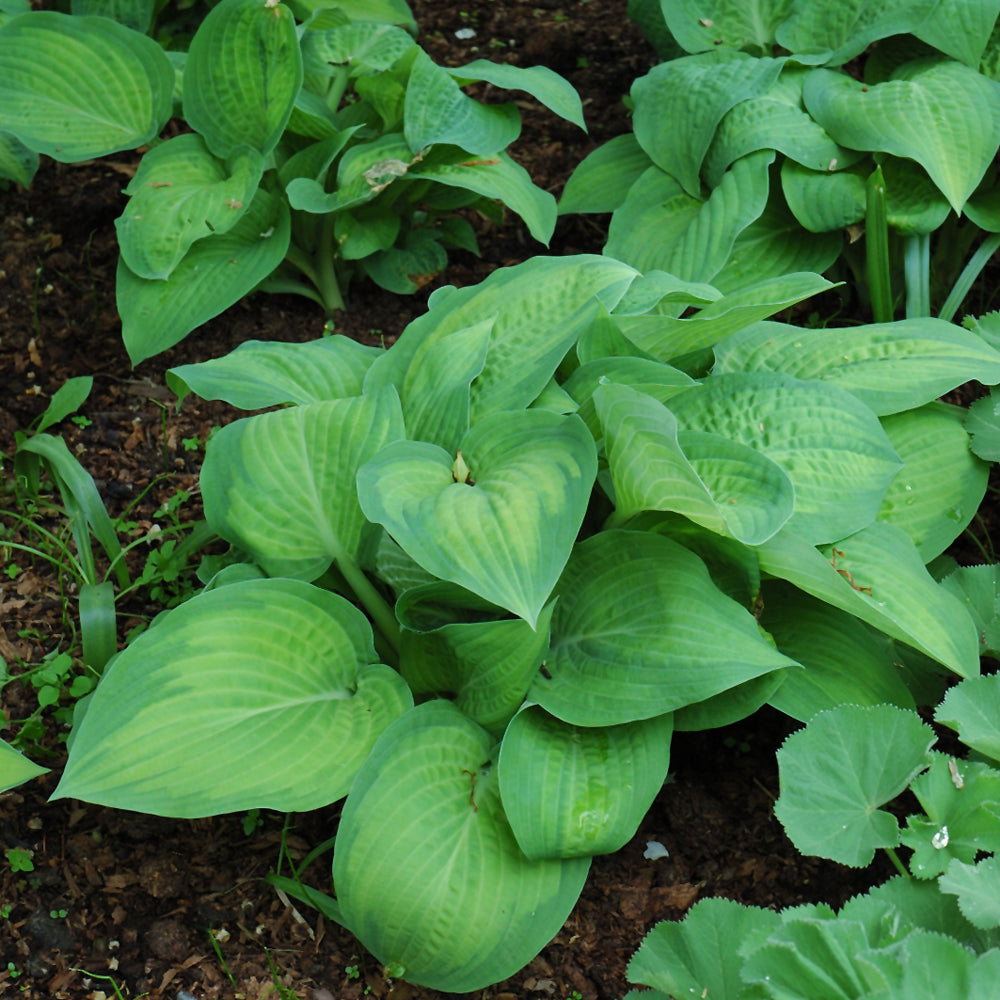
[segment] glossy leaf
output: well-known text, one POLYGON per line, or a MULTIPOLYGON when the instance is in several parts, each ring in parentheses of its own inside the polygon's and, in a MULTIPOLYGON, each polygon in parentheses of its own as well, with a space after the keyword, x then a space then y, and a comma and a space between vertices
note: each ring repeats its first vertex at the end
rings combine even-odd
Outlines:
POLYGON ((493 739, 451 705, 437 700, 414 709, 386 731, 358 775, 339 822, 333 873, 340 909, 348 927, 377 959, 410 982, 450 993, 480 990, 509 976, 525 965, 559 930, 576 901, 590 865, 587 859, 529 861, 519 849, 503 812, 498 789, 493 739))
POLYGON ((0 741, 0 793, 9 790, 47 772, 49 770, 36 764, 25 757, 4 741, 0 741))
POLYGON ((164 816, 205 816, 259 807, 296 811, 314 809, 344 796, 380 732, 412 704, 410 693, 395 671, 378 663, 367 618, 343 598, 291 580, 253 580, 206 592, 172 610, 117 657, 107 669, 75 733, 72 757, 54 794, 164 816))

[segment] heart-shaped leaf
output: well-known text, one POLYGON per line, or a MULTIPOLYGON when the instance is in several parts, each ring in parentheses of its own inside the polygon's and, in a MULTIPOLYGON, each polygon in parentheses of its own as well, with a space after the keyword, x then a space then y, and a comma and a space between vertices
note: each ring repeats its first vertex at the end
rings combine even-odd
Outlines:
POLYGON ((292 580, 250 580, 203 593, 171 611, 112 661, 88 704, 86 715, 75 730, 73 755, 54 794, 165 816, 195 817, 263 807, 287 811, 312 810, 346 795, 355 775, 383 728, 413 705, 409 689, 394 670, 377 662, 370 625, 361 611, 339 596, 292 580))
POLYGON ((557 589, 559 598, 552 621, 552 639, 545 665, 528 696, 558 718, 573 725, 604 726, 650 718, 701 701, 737 685, 794 663, 765 641, 751 615, 715 586, 703 562, 685 547, 661 535, 646 532, 613 530, 604 532, 578 544, 557 589), (711 632, 711 645, 701 638, 711 632))
POLYGON ((358 468, 378 453, 385 443, 402 439, 405 433, 398 399, 390 386, 375 394, 322 402, 276 411, 233 422, 214 435, 207 449, 201 479, 206 518, 218 533, 252 555, 269 574, 314 581, 335 559, 355 559, 368 526, 358 502, 355 481, 358 468))
POLYGON ((473 426, 463 440, 457 457, 432 444, 408 441, 389 445, 358 471, 358 493, 367 519, 383 525, 408 554, 436 577, 451 581, 524 618, 533 627, 570 554, 587 506, 597 469, 595 443, 581 420, 540 410, 492 414, 473 426))
POLYGON ((571 726, 551 716, 538 706, 526 706, 509 724, 500 749, 498 778, 505 811, 522 851, 531 859, 585 857, 616 851, 631 839, 666 778, 673 725, 670 714, 619 726, 597 727, 571 726))
POLYGON ((1000 84, 960 63, 937 56, 906 63, 888 82, 867 86, 844 74, 826 70, 815 70, 806 80, 803 99, 810 113, 838 143, 856 149, 883 151, 916 161, 924 167, 957 214, 981 181, 1000 143, 1000 84), (914 128, 914 109, 918 109, 919 129, 914 128))
POLYGON ((519 849, 500 803, 493 738, 448 702, 434 701, 415 708, 387 729, 355 780, 339 822, 333 872, 340 909, 346 925, 378 959, 408 981, 446 992, 471 992, 504 979, 525 965, 559 930, 576 901, 589 869, 589 859, 529 861, 519 849))

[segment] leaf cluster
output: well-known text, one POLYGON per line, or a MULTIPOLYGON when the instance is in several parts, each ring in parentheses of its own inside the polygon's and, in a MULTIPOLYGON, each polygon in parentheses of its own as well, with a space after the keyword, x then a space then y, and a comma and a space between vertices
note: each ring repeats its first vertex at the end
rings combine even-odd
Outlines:
POLYGON ((583 127, 581 102, 569 83, 545 67, 521 68, 480 60, 448 71, 436 65, 412 38, 413 20, 405 0, 286 5, 258 0, 222 0, 204 16, 185 49, 165 51, 151 36, 154 0, 98 6, 79 0, 72 15, 50 10, 0 13, 0 175, 28 185, 43 154, 67 163, 150 145, 125 192, 131 200, 116 224, 121 252, 116 291, 125 344, 134 363, 162 351, 256 288, 306 294, 330 313, 342 307, 351 277, 362 274, 392 292, 411 293, 445 267, 448 248, 477 249, 470 211, 498 219, 500 201, 522 216, 534 238, 547 243, 556 222, 555 198, 538 188, 506 151, 521 129, 515 104, 479 104, 461 88, 481 80, 507 90, 524 90, 558 114, 583 127), (171 117, 182 118, 188 129, 163 141, 158 138, 171 117))
POLYGON ((309 895, 405 978, 451 992, 475 989, 516 972, 558 930, 580 891, 592 855, 616 850, 630 838, 668 773, 671 731, 723 726, 768 703, 803 719, 841 703, 913 705, 935 700, 945 674, 977 675, 981 645, 967 605, 927 568, 967 524, 985 493, 988 465, 970 452, 963 411, 934 400, 969 377, 1000 383, 1000 355, 977 334, 931 318, 822 332, 766 319, 830 284, 813 274, 789 274, 731 294, 656 270, 643 274, 611 257, 532 258, 475 286, 442 289, 388 351, 333 336, 302 345, 248 342, 225 358, 170 370, 173 389, 264 411, 223 427, 207 444, 201 484, 208 523, 233 546, 233 557, 197 596, 167 613, 109 664, 94 694, 79 706, 68 763, 56 794, 162 815, 195 816, 259 808, 300 811, 345 798, 334 854, 335 900, 309 895))
POLYGON ((634 132, 603 145, 581 163, 564 190, 559 212, 613 212, 606 252, 641 269, 657 268, 729 291, 766 276, 801 270, 852 275, 864 308, 869 295, 876 320, 888 321, 905 290, 907 316, 938 314, 950 320, 988 257, 1000 246, 995 157, 1000 141, 1000 37, 995 0, 889 0, 877 3, 836 0, 764 0, 750 4, 725 0, 634 0, 630 7, 666 59, 633 84, 634 132), (977 243, 981 247, 960 275, 963 260, 977 243))

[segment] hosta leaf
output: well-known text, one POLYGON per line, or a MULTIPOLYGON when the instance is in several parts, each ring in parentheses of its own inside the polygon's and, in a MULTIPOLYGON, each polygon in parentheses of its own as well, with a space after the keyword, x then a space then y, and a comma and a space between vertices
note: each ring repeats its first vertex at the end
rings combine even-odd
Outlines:
POLYGON ((973 863, 979 851, 1000 851, 1000 824, 997 813, 1000 808, 1000 773, 984 764, 961 760, 935 752, 929 770, 915 779, 910 787, 926 815, 910 816, 901 836, 902 843, 914 851, 908 863, 911 873, 918 878, 933 878, 943 873, 953 858, 965 863, 973 863))
POLYGON ((140 146, 155 137, 171 115, 175 74, 170 62, 159 45, 150 38, 104 17, 77 17, 49 11, 34 11, 14 18, 0 28, 0 129, 12 133, 28 148, 63 162, 74 162, 140 146))
POLYGON ((974 624, 963 604, 932 579, 909 536, 898 527, 878 521, 847 538, 818 550, 786 529, 757 549, 762 569, 847 612, 928 655, 961 676, 973 676, 979 673, 979 645, 974 624))
POLYGON ((578 545, 556 590, 559 597, 552 623, 552 638, 545 671, 537 678, 528 695, 555 716, 573 725, 612 725, 649 718, 692 704, 793 663, 766 643, 749 613, 715 587, 703 562, 689 550, 662 535, 630 531, 606 531, 578 545), (714 637, 710 645, 701 640, 707 631, 714 637))
POLYGON ((248 145, 265 155, 274 149, 289 119, 303 82, 303 68, 294 18, 288 6, 263 4, 255 0, 222 0, 204 17, 190 45, 183 75, 183 106, 186 122, 202 136, 211 152, 224 159, 240 146, 248 145))
POLYGON ((6 791, 24 783, 42 774, 47 773, 48 769, 36 764, 25 757, 4 741, 0 741, 0 792, 6 791))
POLYGON ((781 187, 790 211, 804 229, 817 234, 841 230, 860 221, 865 215, 866 198, 865 177, 867 164, 851 169, 835 172, 815 170, 786 159, 781 166, 781 187))
POLYGON ((73 16, 98 15, 110 18, 139 32, 146 33, 152 24, 156 4, 155 0, 71 0, 70 8, 73 16))
POLYGON ((835 140, 854 149, 877 150, 918 161, 958 213, 981 181, 1000 142, 1000 85, 958 62, 932 57, 908 63, 897 71, 892 80, 867 87, 844 74, 816 69, 805 81, 804 98, 807 109, 835 140), (920 129, 914 129, 915 109, 920 129))
POLYGON ((736 162, 705 201, 683 191, 678 181, 655 166, 649 167, 630 188, 623 204, 613 213, 605 253, 644 271, 662 270, 690 281, 709 282, 726 262, 738 235, 762 214, 768 199, 768 169, 775 155, 772 151, 760 151, 749 155, 736 162))
POLYGON ((436 65, 426 53, 418 48, 406 88, 404 115, 404 133, 411 152, 417 154, 435 144, 454 145, 476 156, 490 156, 506 148, 517 139, 520 131, 520 117, 514 105, 485 105, 474 100, 463 92, 450 71, 436 65))
POLYGON ((503 152, 496 152, 479 158, 449 149, 439 153, 435 150, 413 169, 412 176, 429 178, 439 183, 478 193, 486 198, 498 198, 524 220, 534 238, 543 243, 548 244, 556 223, 556 201, 551 194, 535 186, 526 170, 503 152))
MULTIPOLYGON (((435 582, 407 590, 397 603, 396 612, 402 626, 400 672, 416 695, 447 693, 449 700, 469 718, 499 736, 522 703, 547 650, 552 604, 544 609, 534 630, 523 619, 436 621, 426 608, 429 603, 453 597, 455 591, 471 596, 450 584, 435 582)), ((465 615, 471 617, 475 613, 465 609, 465 615)))
POLYGON ((462 441, 458 457, 425 442, 398 442, 385 448, 358 472, 358 490, 362 508, 369 520, 382 524, 409 555, 435 576, 456 583, 527 620, 533 627, 566 562, 584 515, 597 471, 594 442, 582 421, 576 416, 564 417, 540 409, 490 415, 474 425, 462 441))
POLYGON ((124 192, 132 197, 123 214, 115 222, 123 261, 137 276, 149 279, 167 278, 194 242, 216 233, 225 233, 235 225, 257 190, 263 168, 263 158, 249 147, 237 152, 225 164, 210 153, 201 137, 195 134, 182 134, 150 150, 142 159, 134 177, 124 192))
POLYGON ((935 6, 921 23, 913 28, 911 33, 941 51, 978 71, 980 63, 1000 11, 1000 0, 949 0, 935 6))
POLYGON ((565 257, 534 257, 515 267, 499 268, 480 284, 452 290, 442 297, 440 289, 430 298, 428 311, 409 324, 393 348, 373 366, 366 386, 392 383, 401 388, 418 352, 431 342, 487 320, 495 320, 485 367, 472 386, 472 423, 493 411, 506 412, 528 406, 541 392, 579 336, 592 322, 595 295, 611 309, 637 275, 633 268, 605 257, 581 255, 565 257))
POLYGON ((661 4, 662 14, 673 37, 689 53, 710 51, 721 45, 731 49, 745 48, 758 52, 770 52, 777 26, 786 19, 793 0, 752 0, 745 2, 738 0, 677 0, 661 4))
POLYGON ((403 418, 394 391, 388 387, 377 394, 309 404, 234 421, 217 433, 207 447, 201 482, 207 520, 219 534, 249 553, 271 575, 313 580, 321 575, 335 559, 356 557, 367 527, 354 484, 358 468, 389 442, 404 438, 403 418))
POLYGON ((392 25, 365 20, 353 21, 318 30, 307 30, 302 36, 302 53, 306 72, 329 74, 332 66, 339 66, 350 63, 351 77, 389 69, 416 44, 408 32, 392 25))
POLYGON ((0 130, 0 180, 12 180, 24 187, 29 187, 39 166, 39 155, 24 144, 11 132, 0 130))
POLYGON ((76 731, 71 756, 53 797, 72 797, 124 809, 177 817, 207 816, 259 807, 293 811, 314 809, 344 796, 381 730, 413 704, 409 691, 394 670, 378 663, 367 618, 345 599, 294 580, 253 580, 202 593, 173 610, 111 662, 76 731))
POLYGON ((1000 762, 1000 674, 985 677, 969 678, 949 690, 943 701, 935 711, 935 721, 956 730, 962 742, 992 760, 1000 762))
POLYGON ((687 319, 656 315, 615 318, 617 325, 634 344, 649 355, 664 360, 679 358, 690 352, 712 346, 735 332, 752 325, 813 295, 834 287, 818 274, 807 273, 788 273, 758 281, 725 295, 701 309, 687 319))
POLYGON ((845 390, 823 382, 799 380, 779 372, 736 372, 709 377, 701 386, 683 391, 669 402, 681 429, 707 431, 755 448, 779 465, 793 483, 796 509, 789 523, 797 533, 817 542, 840 538, 867 525, 874 519, 885 492, 901 464, 875 415, 845 390), (836 506, 829 501, 835 495, 836 506))
POLYGON ((791 840, 802 853, 827 858, 852 867, 863 867, 870 863, 877 848, 894 847, 900 842, 896 818, 880 808, 900 793, 931 760, 929 750, 936 736, 916 713, 886 705, 867 707, 845 705, 813 716, 806 728, 789 735, 777 753, 781 791, 774 810, 791 840))
POLYGON ((447 263, 447 254, 435 231, 423 229, 406 232, 399 245, 376 252, 362 260, 362 267, 365 274, 381 287, 397 294, 412 294, 442 271, 447 263))
POLYGON ((554 113, 586 130, 580 97, 570 83, 546 66, 521 67, 508 63, 501 63, 478 59, 463 66, 448 68, 449 74, 463 81, 485 81, 500 89, 525 91, 554 113))
POLYGON ((815 171, 831 171, 849 166, 864 154, 839 146, 803 109, 801 101, 804 79, 810 70, 800 67, 785 69, 770 90, 759 96, 742 101, 730 109, 721 121, 706 155, 703 174, 709 187, 716 187, 726 168, 742 156, 759 149, 776 149, 790 160, 815 171))
POLYGON ((837 328, 810 329, 766 321, 741 330, 715 346, 715 375, 736 371, 780 371, 801 379, 814 379, 838 385, 855 395, 879 416, 912 409, 932 401, 973 378, 990 385, 1000 380, 1000 353, 987 345, 981 337, 938 319, 929 317, 900 320, 896 322, 837 328))
POLYGON ((651 165, 650 159, 631 132, 615 137, 593 150, 577 165, 567 182, 559 199, 558 214, 614 212, 622 204, 630 187, 651 165))
POLYGON ((662 920, 648 933, 628 966, 628 980, 655 988, 670 996, 701 996, 733 1000, 742 994, 744 983, 740 971, 752 942, 758 941, 777 928, 781 919, 778 913, 762 907, 748 907, 725 898, 706 898, 693 905, 681 922, 662 920))
POLYGON ((772 581, 764 588, 762 624, 782 652, 799 662, 805 669, 787 671, 783 683, 769 700, 769 704, 788 715, 804 722, 818 711, 848 704, 869 706, 887 703, 910 709, 915 709, 914 698, 902 680, 891 641, 852 615, 822 602, 781 581, 772 581))
POLYGON ((435 701, 415 708, 385 732, 355 781, 339 822, 333 873, 339 905, 347 926, 378 959, 410 982, 448 992, 468 992, 486 987, 520 970, 559 930, 577 899, 589 867, 589 859, 529 861, 520 850, 504 815, 497 784, 493 738, 448 703, 435 701))
POLYGON ((116 279, 116 301, 122 324, 123 339, 132 363, 136 364, 173 346, 195 328, 217 315, 246 295, 260 282, 274 271, 284 258, 290 242, 290 219, 287 203, 260 188, 237 223, 227 233, 214 235, 195 242, 167 280, 149 280, 137 276, 120 259, 116 279))
POLYGON ((963 426, 964 411, 937 402, 884 418, 882 424, 897 453, 904 462, 903 468, 889 487, 878 514, 878 519, 902 527, 913 540, 922 559, 926 564, 946 550, 973 519, 986 494, 989 466, 969 451, 969 437, 963 426))
POLYGON ((951 861, 945 874, 940 877, 938 883, 942 892, 957 895, 962 913, 976 926, 983 929, 1000 927, 1000 859, 994 856, 983 860, 976 864, 966 864, 956 859, 951 861))
POLYGON ((894 35, 906 33, 919 26, 936 5, 937 0, 828 0, 793 0, 789 18, 776 28, 776 41, 792 53, 798 61, 810 64, 842 65, 861 53, 873 42, 894 35))
POLYGON ((718 126, 726 112, 739 102, 766 93, 778 77, 785 60, 753 57, 737 51, 721 50, 683 57, 659 65, 633 83, 631 94, 635 107, 633 122, 636 139, 657 166, 680 184, 682 190, 693 198, 701 195, 700 171, 707 151, 718 126), (678 135, 683 136, 683 142, 677 142, 678 135))
POLYGON ((304 404, 361 395, 364 376, 374 359, 382 353, 381 349, 363 345, 341 334, 300 344, 276 342, 245 341, 226 356, 195 364, 181 365, 167 371, 167 383, 181 400, 191 391, 205 399, 221 399, 243 410, 261 409, 282 404, 304 404))
POLYGON ((666 778, 673 725, 670 714, 622 725, 602 727, 571 726, 551 716, 538 706, 527 706, 512 719, 503 738, 498 763, 498 777, 504 809, 521 849, 529 859, 583 857, 615 852, 631 839, 666 778))
POLYGON ((688 432, 679 437, 676 418, 660 401, 625 386, 608 384, 597 388, 595 405, 602 426, 607 457, 614 486, 616 509, 622 519, 644 510, 672 510, 686 515, 694 522, 749 545, 759 544, 777 532, 794 511, 793 485, 781 468, 756 449, 721 436, 688 432))

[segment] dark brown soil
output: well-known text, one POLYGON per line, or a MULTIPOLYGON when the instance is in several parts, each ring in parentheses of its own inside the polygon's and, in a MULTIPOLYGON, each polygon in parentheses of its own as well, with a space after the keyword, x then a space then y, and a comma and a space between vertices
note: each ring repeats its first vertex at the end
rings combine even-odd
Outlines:
MULTIPOLYGON (((35 757, 53 772, 0 798, 0 850, 31 850, 34 871, 24 871, 0 856, 0 997, 75 998, 148 995, 157 998, 258 998, 276 994, 307 1000, 362 997, 432 997, 440 994, 387 980, 376 962, 346 933, 305 907, 295 908, 261 880, 279 865, 284 816, 265 813, 249 836, 239 815, 192 821, 165 820, 73 802, 46 803, 61 765, 60 730, 51 713, 35 757)), ((306 341, 321 335, 324 317, 305 299, 258 296, 240 303, 169 352, 131 370, 121 342, 113 290, 117 253, 113 223, 135 158, 124 156, 77 167, 45 163, 32 190, 0 192, 0 452, 4 452, 2 508, 13 509, 10 460, 16 431, 26 429, 67 377, 92 373, 96 387, 82 410, 90 425, 65 421, 57 430, 95 479, 113 517, 127 509, 139 535, 153 525, 159 507, 182 489, 190 493, 181 518, 198 518, 198 450, 187 450, 237 413, 226 406, 190 397, 177 413, 162 374, 171 365, 223 355, 246 339, 306 341)), ((646 931, 659 919, 681 917, 696 899, 714 894, 773 908, 819 899, 835 904, 892 873, 886 864, 857 872, 798 856, 772 815, 778 782, 773 750, 793 723, 776 713, 765 713, 724 731, 675 737, 672 776, 633 840, 618 854, 595 859, 584 895, 559 935, 525 970, 481 997, 616 998, 626 991, 625 965, 646 931), (670 857, 648 861, 642 854, 651 839, 663 843, 670 857)), ((524 99, 524 136, 513 152, 539 184, 558 193, 575 164, 596 144, 630 127, 621 98, 653 62, 652 52, 625 16, 625 0, 480 0, 467 4, 412 0, 425 47, 438 62, 458 65, 480 56, 550 66, 568 77, 584 97, 589 137, 524 99), (454 37, 460 27, 477 32, 469 42, 454 37)), ((0 575, 0 661, 15 675, 54 651, 76 651, 71 617, 63 620, 63 589, 70 585, 48 563, 0 546, 0 558, 19 568, 0 575)), ((543 252, 513 217, 503 228, 480 225, 481 258, 458 252, 446 274, 411 298, 397 297, 370 287, 356 287, 336 329, 364 341, 390 343, 422 309, 433 284, 478 282, 494 268, 543 252)), ((288 819, 287 846, 297 860, 335 831, 338 806, 288 819)), ((600 252, 606 219, 562 219, 551 253, 600 252)), ((3 738, 13 739, 37 703, 30 687, 15 681, 2 688, 3 738)), ((121 604, 121 637, 161 609, 141 593, 121 604)), ((329 891, 329 856, 308 869, 305 881, 329 891)), ((24 527, 3 516, 9 540, 32 541, 24 527)))

